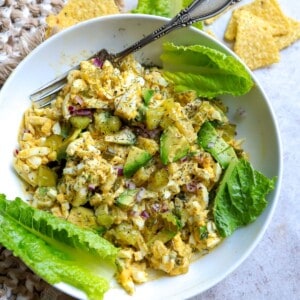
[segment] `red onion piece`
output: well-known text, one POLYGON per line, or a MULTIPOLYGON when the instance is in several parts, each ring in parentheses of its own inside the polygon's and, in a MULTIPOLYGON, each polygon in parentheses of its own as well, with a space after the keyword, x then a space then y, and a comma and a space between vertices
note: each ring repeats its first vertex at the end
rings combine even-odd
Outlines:
POLYGON ((101 68, 103 67, 104 61, 99 59, 98 57, 97 57, 92 60, 92 61, 95 66, 101 68))
POLYGON ((160 211, 161 205, 158 203, 154 203, 154 205, 153 203, 151 207, 153 211, 158 212, 160 211))
POLYGON ((185 156, 179 160, 182 162, 184 162, 188 161, 188 157, 186 156, 185 156))
POLYGON ((195 182, 191 182, 187 184, 186 183, 186 188, 188 192, 193 193, 195 193, 197 190, 197 186, 195 182))
POLYGON ((123 167, 121 166, 114 166, 114 168, 116 171, 118 176, 123 176, 123 167))
POLYGON ((161 210, 161 212, 165 212, 169 211, 169 207, 168 207, 167 203, 164 202, 162 205, 161 210))
POLYGON ((97 187, 93 184, 89 184, 88 187, 88 188, 90 191, 94 191, 96 188, 97 187))
POLYGON ((146 219, 150 217, 149 213, 145 210, 143 210, 140 215, 144 218, 146 219))
POLYGON ((17 156, 19 152, 19 149, 15 149, 13 153, 14 156, 17 156))
POLYGON ((74 116, 85 116, 92 117, 92 110, 90 109, 79 109, 71 108, 71 107, 70 105, 69 110, 71 115, 74 116))
POLYGON ((152 130, 148 130, 148 132, 147 132, 150 138, 153 139, 158 138, 160 136, 161 130, 157 128, 157 129, 152 130))
POLYGON ((140 136, 145 138, 149 138, 154 139, 159 137, 161 130, 157 128, 157 129, 152 130, 148 130, 145 126, 144 124, 140 124, 140 125, 135 127, 135 133, 140 136))
POLYGON ((71 105, 68 107, 68 110, 71 114, 75 109, 75 107, 71 105))
POLYGON ((201 189, 202 188, 202 184, 199 182, 191 181, 190 183, 186 184, 186 190, 191 193, 195 193, 196 191, 201 189))

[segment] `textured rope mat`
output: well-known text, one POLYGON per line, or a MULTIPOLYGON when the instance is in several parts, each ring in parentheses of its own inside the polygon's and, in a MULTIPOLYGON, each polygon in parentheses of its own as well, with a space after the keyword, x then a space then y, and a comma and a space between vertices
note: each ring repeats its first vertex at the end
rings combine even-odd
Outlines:
POLYGON ((71 300, 74 298, 65 295, 51 286, 41 279, 25 266, 24 263, 17 258, 13 256, 11 252, 4 248, 0 246, 0 300, 71 300))

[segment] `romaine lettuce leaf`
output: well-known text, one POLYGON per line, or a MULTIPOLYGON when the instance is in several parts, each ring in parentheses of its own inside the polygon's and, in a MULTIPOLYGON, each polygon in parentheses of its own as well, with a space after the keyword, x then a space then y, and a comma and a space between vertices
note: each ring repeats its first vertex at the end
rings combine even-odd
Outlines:
MULTIPOLYGON (((193 0, 139 0, 136 8, 131 11, 133 13, 149 14, 154 15, 172 18, 173 17, 181 10, 189 5, 192 1, 193 0)), ((193 25, 201 30, 203 28, 203 24, 202 22, 198 22, 193 25)))
POLYGON ((269 179, 261 173, 253 169, 252 165, 246 159, 241 159, 232 161, 227 168, 221 181, 217 189, 216 194, 214 199, 213 210, 214 221, 221 236, 226 237, 232 234, 239 227, 247 225, 255 220, 260 215, 267 205, 266 195, 275 187, 276 177, 269 179))
POLYGON ((56 217, 47 212, 38 210, 33 208, 18 198, 13 201, 7 200, 4 194, 0 194, 0 244, 12 251, 17 256, 21 258, 27 266, 31 268, 34 272, 52 284, 64 282, 74 286, 84 291, 90 299, 102 299, 104 294, 109 288, 109 280, 112 278, 115 271, 115 260, 117 255, 118 249, 94 232, 89 230, 83 229, 62 219, 56 217))
POLYGON ((180 92, 190 90, 195 90, 200 97, 212 98, 224 94, 231 94, 235 96, 242 95, 248 92, 253 87, 253 81, 246 69, 238 60, 231 56, 217 50, 202 45, 178 46, 171 43, 164 43, 161 58, 163 65, 163 74, 166 79, 172 82, 175 86, 176 91, 180 92))

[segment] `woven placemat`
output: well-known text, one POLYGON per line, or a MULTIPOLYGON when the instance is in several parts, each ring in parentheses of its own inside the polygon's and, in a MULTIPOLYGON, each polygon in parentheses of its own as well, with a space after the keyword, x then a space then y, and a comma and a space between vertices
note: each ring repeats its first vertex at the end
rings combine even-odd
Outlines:
MULTIPOLYGON (((37 46, 45 40, 46 18, 51 14, 58 14, 67 2, 67 0, 0 0, 0 88, 11 73, 24 58, 29 53, 37 46)), ((75 299, 57 290, 36 275, 19 259, 13 256, 12 252, 6 249, 0 245, 0 300, 29 300, 33 299, 38 300, 70 300, 75 299)), ((114 0, 121 10, 123 2, 122 0, 114 0)))
MULTIPOLYGON (((23 59, 27 55, 37 46, 44 41, 46 37, 45 32, 47 28, 46 18, 50 15, 57 15, 67 3, 67 0, 0 0, 0 88, 10 74, 23 59)), ((124 4, 123 0, 114 0, 116 6, 116 11, 122 12, 124 4)))
POLYGON ((61 0, 49 1, 12 0, 0 0, 0 85, 2 85, 12 71, 29 52, 44 40, 44 29, 46 25, 46 17, 51 14, 57 14, 63 7, 66 1, 61 0))
POLYGON ((44 281, 36 275, 29 269, 24 264, 21 260, 13 256, 11 252, 3 247, 0 246, 0 300, 61 300, 70 300, 75 299, 68 296, 57 290, 53 287, 44 281))

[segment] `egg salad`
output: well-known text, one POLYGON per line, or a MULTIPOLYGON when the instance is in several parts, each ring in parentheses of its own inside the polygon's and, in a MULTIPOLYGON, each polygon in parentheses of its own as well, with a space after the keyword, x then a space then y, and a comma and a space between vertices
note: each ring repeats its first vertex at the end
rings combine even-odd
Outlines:
POLYGON ((129 294, 133 293, 135 285, 149 280, 149 270, 158 270, 170 275, 179 275, 187 272, 194 253, 206 254, 223 240, 216 227, 212 214, 210 199, 222 176, 224 170, 231 159, 245 156, 239 141, 235 140, 235 126, 228 121, 226 108, 221 101, 199 98, 194 90, 176 92, 172 84, 165 79, 160 68, 143 66, 130 55, 116 66, 106 60, 100 67, 97 59, 81 62, 80 70, 70 71, 66 85, 49 107, 38 108, 33 105, 25 112, 19 136, 19 149, 15 152, 14 167, 20 177, 27 183, 26 187, 31 196, 31 206, 47 211, 81 227, 93 230, 119 248, 116 279, 129 294))

